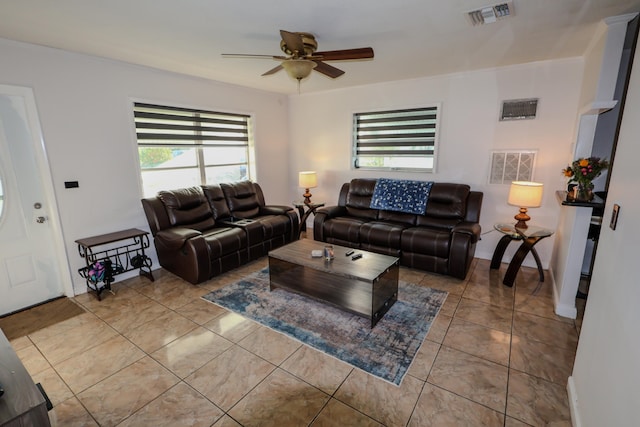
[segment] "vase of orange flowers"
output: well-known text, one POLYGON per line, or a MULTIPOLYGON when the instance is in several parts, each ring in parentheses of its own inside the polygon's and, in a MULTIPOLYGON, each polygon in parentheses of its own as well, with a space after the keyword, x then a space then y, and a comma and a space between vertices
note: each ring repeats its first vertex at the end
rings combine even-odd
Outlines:
POLYGON ((592 182, 594 179, 601 175, 602 171, 607 170, 610 164, 607 160, 596 157, 589 157, 587 158, 580 158, 574 161, 564 169, 562 171, 565 177, 569 178, 568 185, 574 183, 574 194, 569 193, 569 197, 577 201, 591 201, 593 198, 593 190, 594 186, 592 182))

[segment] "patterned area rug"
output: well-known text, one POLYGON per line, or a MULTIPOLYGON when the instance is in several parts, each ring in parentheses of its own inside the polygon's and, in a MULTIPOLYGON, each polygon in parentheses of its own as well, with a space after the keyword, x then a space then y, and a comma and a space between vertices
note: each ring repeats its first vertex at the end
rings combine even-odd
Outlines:
POLYGON ((414 358, 447 296, 445 292, 400 281, 397 301, 372 330, 369 320, 317 301, 282 289, 269 290, 269 279, 268 268, 248 276, 237 282, 203 296, 207 300, 257 322, 396 385, 400 385, 414 358))

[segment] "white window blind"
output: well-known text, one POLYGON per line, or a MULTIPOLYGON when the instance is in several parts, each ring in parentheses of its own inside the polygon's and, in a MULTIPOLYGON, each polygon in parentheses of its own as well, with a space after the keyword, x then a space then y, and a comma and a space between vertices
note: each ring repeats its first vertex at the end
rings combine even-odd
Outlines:
POLYGON ((249 179, 249 136, 250 116, 246 115, 139 103, 134 103, 134 115, 142 179, 145 196, 154 195, 160 190, 229 181, 249 179))
POLYGON ((434 171, 438 136, 438 105, 419 108, 361 113, 354 114, 353 122, 354 132, 354 167, 366 169, 413 170, 434 171))

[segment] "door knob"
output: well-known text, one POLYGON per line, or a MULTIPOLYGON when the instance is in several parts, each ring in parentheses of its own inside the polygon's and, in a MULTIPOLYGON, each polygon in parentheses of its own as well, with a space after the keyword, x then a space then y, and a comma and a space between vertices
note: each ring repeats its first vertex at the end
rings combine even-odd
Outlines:
POLYGON ((40 216, 36 218, 36 222, 40 224, 44 223, 46 220, 46 218, 42 216, 40 216))

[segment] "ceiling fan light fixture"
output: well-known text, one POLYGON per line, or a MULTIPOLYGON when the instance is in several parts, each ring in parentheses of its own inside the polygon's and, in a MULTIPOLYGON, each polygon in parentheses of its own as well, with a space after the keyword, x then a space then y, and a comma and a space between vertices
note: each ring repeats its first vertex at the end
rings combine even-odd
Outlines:
POLYGON ((282 66, 291 77, 295 79, 300 80, 309 76, 311 72, 317 65, 314 61, 309 60, 305 59, 290 59, 282 62, 282 66))

